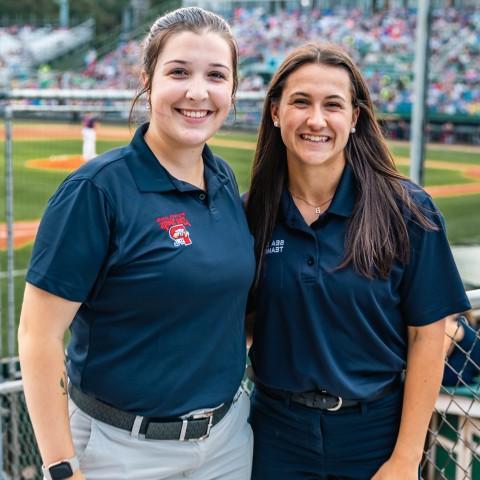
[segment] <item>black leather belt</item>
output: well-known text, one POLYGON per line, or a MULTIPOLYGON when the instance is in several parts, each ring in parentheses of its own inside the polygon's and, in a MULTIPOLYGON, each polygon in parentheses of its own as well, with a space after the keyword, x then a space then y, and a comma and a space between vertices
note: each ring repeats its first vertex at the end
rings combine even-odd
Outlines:
POLYGON ((288 401, 312 408, 317 409, 331 411, 337 411, 344 408, 353 407, 379 399, 399 388, 401 382, 396 380, 382 389, 375 395, 371 398, 364 400, 348 400, 341 397, 332 395, 325 391, 320 390, 316 391, 310 391, 297 393, 271 388, 260 383, 257 378, 255 385, 260 391, 273 398, 288 401))
POLYGON ((200 440, 208 437, 211 429, 223 419, 232 404, 231 400, 223 404, 218 408, 192 415, 187 418, 166 418, 144 417, 120 410, 81 392, 78 388, 70 384, 69 389, 70 397, 81 410, 93 418, 110 425, 131 432, 132 436, 160 440, 200 440))

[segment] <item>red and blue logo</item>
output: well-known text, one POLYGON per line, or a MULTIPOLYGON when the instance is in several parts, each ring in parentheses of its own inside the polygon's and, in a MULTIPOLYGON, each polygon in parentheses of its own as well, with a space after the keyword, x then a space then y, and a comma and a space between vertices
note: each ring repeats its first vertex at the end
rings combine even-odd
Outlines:
POLYGON ((173 241, 174 247, 184 246, 188 246, 192 244, 192 241, 190 237, 190 233, 186 228, 192 226, 186 217, 185 212, 179 213, 157 218, 156 221, 162 230, 167 231, 169 236, 173 241))

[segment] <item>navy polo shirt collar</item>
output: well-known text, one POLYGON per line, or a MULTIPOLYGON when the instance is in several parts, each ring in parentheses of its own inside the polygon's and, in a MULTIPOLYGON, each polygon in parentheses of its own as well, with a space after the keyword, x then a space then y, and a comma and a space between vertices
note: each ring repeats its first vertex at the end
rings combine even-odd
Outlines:
POLYGON ((357 196, 357 192, 358 188, 356 180, 354 176, 353 170, 349 164, 346 164, 339 183, 336 190, 333 200, 328 209, 328 213, 337 215, 348 218, 352 215, 354 209, 357 196))
MULTIPOLYGON (((327 214, 332 214, 348 218, 352 215, 355 205, 357 193, 357 183, 351 166, 347 164, 344 169, 333 199, 326 213, 327 214)), ((282 194, 280 204, 279 217, 285 221, 289 225, 295 228, 300 228, 306 224, 299 214, 298 210, 295 206, 288 188, 285 188, 282 194)))
MULTIPOLYGON (((132 175, 139 190, 143 192, 164 192, 177 190, 183 192, 199 189, 172 176, 160 163, 145 141, 144 136, 150 123, 145 123, 138 128, 130 144, 133 154, 129 156, 127 162, 132 175)), ((205 178, 208 194, 212 196, 220 187, 228 182, 229 178, 219 170, 218 163, 209 147, 205 145, 202 154, 205 166, 205 178)))

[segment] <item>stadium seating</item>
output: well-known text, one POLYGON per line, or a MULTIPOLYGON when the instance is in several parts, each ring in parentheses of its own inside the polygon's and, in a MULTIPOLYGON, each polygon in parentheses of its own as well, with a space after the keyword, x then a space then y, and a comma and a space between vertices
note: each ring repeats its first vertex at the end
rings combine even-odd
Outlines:
MULTIPOLYGON (((416 15, 415 10, 393 9, 371 15, 359 9, 324 11, 293 10, 270 14, 261 8, 236 8, 228 19, 238 41, 240 52, 240 91, 262 91, 272 73, 288 51, 306 41, 329 41, 343 46, 361 66, 368 81, 374 101, 381 112, 409 114, 412 107, 413 68, 416 15)), ((433 113, 455 115, 480 115, 480 11, 450 8, 434 10, 431 35, 430 86, 428 93, 429 110, 433 113)), ((47 72, 41 68, 30 75, 25 75, 9 54, 10 61, 3 61, 3 69, 9 68, 13 87, 64 88, 93 88, 133 88, 137 86, 141 53, 140 41, 130 41, 119 45, 116 49, 99 59, 92 52, 86 56, 83 72, 47 72)), ((17 51, 21 35, 2 34, 1 40, 0 59, 4 58, 3 51, 17 51)), ((50 49, 36 41, 30 56, 39 61, 50 49)), ((54 45, 59 33, 49 41, 54 45)), ((2 66, 0 61, 0 82, 2 66)), ((45 56, 42 61, 49 61, 45 56)))

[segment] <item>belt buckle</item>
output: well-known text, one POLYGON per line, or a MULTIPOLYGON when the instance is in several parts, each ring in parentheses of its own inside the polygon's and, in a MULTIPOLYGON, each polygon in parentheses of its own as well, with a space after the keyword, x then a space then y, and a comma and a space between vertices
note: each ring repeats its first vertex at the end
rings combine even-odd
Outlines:
POLYGON ((333 407, 325 409, 328 411, 333 411, 331 412, 338 411, 342 406, 343 401, 342 397, 337 397, 338 399, 338 403, 333 407))
MULTIPOLYGON (((211 429, 213 425, 213 419, 215 411, 216 410, 212 410, 210 411, 192 415, 189 419, 194 420, 208 419, 206 433, 200 437, 193 439, 191 439, 192 441, 203 440, 209 437, 211 429)), ((188 423, 188 419, 183 421, 188 423)), ((182 430, 183 432, 183 427, 182 430)), ((185 430, 186 432, 186 427, 185 430)))

